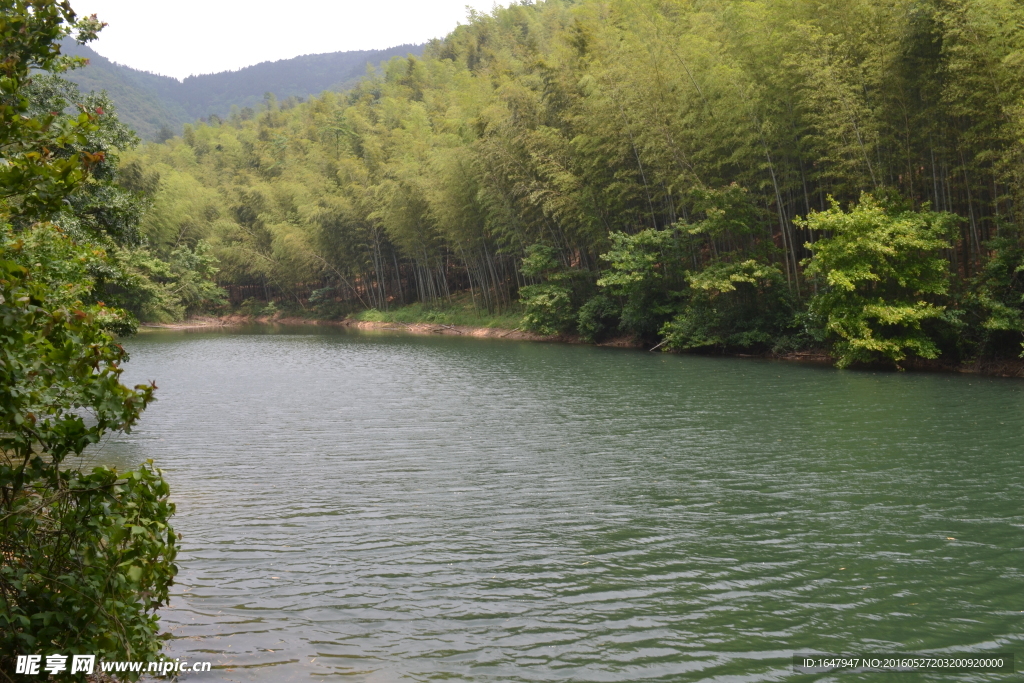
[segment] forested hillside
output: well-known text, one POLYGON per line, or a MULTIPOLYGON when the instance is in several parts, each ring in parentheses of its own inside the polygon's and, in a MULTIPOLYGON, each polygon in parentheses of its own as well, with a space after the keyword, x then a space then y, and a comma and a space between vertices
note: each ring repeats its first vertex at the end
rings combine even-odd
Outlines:
POLYGON ((155 202, 143 226, 157 252, 210 240, 225 283, 254 284, 300 304, 387 308, 416 300, 441 305, 455 290, 467 290, 482 309, 505 310, 523 306, 525 325, 543 332, 574 331, 590 339, 625 333, 678 349, 780 350, 829 345, 842 363, 913 357, 1016 356, 1021 350, 1024 105, 1024 7, 1013 0, 858 0, 827 4, 808 0, 585 0, 549 0, 478 15, 426 49, 422 58, 394 58, 380 77, 363 81, 344 96, 330 93, 306 103, 268 101, 253 117, 241 113, 186 129, 182 137, 138 150, 127 165, 155 202))
POLYGON ((226 117, 234 106, 243 109, 257 106, 269 91, 280 99, 317 95, 326 90, 340 91, 352 87, 372 67, 394 56, 420 55, 423 45, 402 45, 382 50, 352 51, 299 56, 291 59, 262 63, 234 71, 190 76, 183 81, 134 69, 112 62, 85 45, 79 45, 69 39, 62 43, 63 53, 89 59, 89 66, 69 73, 67 77, 85 91, 107 91, 116 106, 122 119, 145 139, 165 139, 169 135, 181 133, 183 124, 211 116, 226 117))

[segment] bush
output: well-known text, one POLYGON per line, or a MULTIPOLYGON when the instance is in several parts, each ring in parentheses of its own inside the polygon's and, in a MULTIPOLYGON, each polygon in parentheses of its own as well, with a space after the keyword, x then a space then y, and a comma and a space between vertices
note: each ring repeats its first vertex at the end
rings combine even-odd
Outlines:
POLYGON ((604 340, 618 329, 621 311, 618 305, 611 299, 603 295, 596 295, 586 302, 579 310, 577 321, 577 329, 584 340, 593 343, 598 343, 604 340))
POLYGON ((422 318, 425 322, 437 324, 448 325, 454 324, 452 315, 447 311, 435 309, 429 309, 423 312, 422 318))
POLYGON ((562 333, 571 329, 575 322, 570 289, 557 284, 548 283, 521 287, 520 292, 520 303, 525 307, 525 313, 521 324, 524 329, 545 335, 552 335, 562 333))
POLYGON ((520 288, 520 303, 526 310, 521 322, 521 328, 545 335, 552 335, 567 332, 574 327, 576 320, 574 301, 573 282, 580 272, 564 268, 558 259, 556 249, 543 244, 534 244, 527 248, 521 271, 525 277, 543 281, 539 284, 528 285, 520 288))
POLYGON ((964 326, 972 333, 959 335, 961 350, 966 357, 978 355, 990 357, 1024 356, 1024 267, 1024 250, 1017 239, 1004 237, 990 241, 986 246, 992 250, 992 255, 972 281, 961 302, 962 307, 967 319, 964 326))
POLYGON ((9 461, 0 466, 0 483, 5 493, 3 530, 0 551, 6 559, 0 570, 0 653, 36 653, 95 654, 100 659, 123 660, 153 660, 160 653, 156 610, 168 601, 168 591, 175 575, 176 536, 167 523, 175 508, 167 499, 169 490, 160 472, 149 465, 121 475, 109 468, 96 468, 88 474, 72 470, 44 473, 15 492, 12 483, 15 470, 9 461))
POLYGON ((0 572, 0 672, 13 670, 13 656, 18 653, 47 652, 88 653, 112 659, 140 659, 160 651, 155 610, 166 601, 175 572, 175 536, 168 524, 174 506, 167 502, 168 489, 159 472, 147 466, 122 478, 113 470, 98 468, 87 474, 65 466, 66 458, 80 454, 110 431, 129 431, 153 396, 153 386, 125 387, 117 381, 127 355, 106 330, 128 315, 100 304, 83 305, 77 296, 90 294, 90 281, 74 264, 86 264, 96 253, 41 223, 34 228, 30 240, 12 240, 10 233, 0 244, 0 387, 0 551, 4 559, 0 572))
POLYGON ((701 271, 688 277, 690 287, 685 309, 661 329, 667 348, 680 350, 716 347, 726 349, 763 350, 773 347, 777 340, 792 332, 794 326, 795 304, 786 285, 784 276, 776 266, 751 259, 737 263, 713 262, 701 271))
POLYGON ((386 313, 375 308, 371 308, 361 312, 356 315, 358 320, 368 322, 393 322, 393 317, 386 313))
POLYGON ((888 361, 897 366, 909 355, 932 359, 939 355, 939 347, 934 337, 925 327, 925 323, 942 323, 948 316, 944 303, 949 285, 948 263, 938 251, 950 247, 948 240, 958 219, 950 214, 926 211, 888 210, 865 193, 859 205, 845 213, 834 200, 829 211, 812 213, 801 225, 819 234, 832 235, 807 246, 814 254, 807 264, 805 275, 818 279, 819 292, 810 302, 810 313, 822 320, 840 368, 856 362, 888 361))
POLYGON ((252 317, 271 316, 280 311, 273 301, 266 302, 253 298, 248 298, 239 305, 239 313, 246 316, 252 317))
POLYGON ((675 244, 678 236, 675 230, 660 231, 649 229, 632 235, 619 232, 610 233, 612 248, 600 258, 609 264, 596 284, 609 294, 622 300, 620 329, 632 333, 651 340, 678 309, 678 294, 670 290, 671 283, 678 277, 678 264, 680 260, 675 244))

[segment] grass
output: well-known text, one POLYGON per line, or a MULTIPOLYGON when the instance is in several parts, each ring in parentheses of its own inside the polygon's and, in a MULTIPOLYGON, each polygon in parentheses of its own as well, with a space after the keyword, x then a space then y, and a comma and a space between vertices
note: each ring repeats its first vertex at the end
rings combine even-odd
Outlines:
POLYGON ((352 319, 367 322, 426 323, 472 327, 481 327, 511 329, 520 328, 522 321, 522 311, 515 310, 498 313, 489 313, 483 309, 476 309, 468 295, 453 297, 452 305, 415 303, 403 307, 385 311, 370 309, 351 315, 352 319))
POLYGON ((450 303, 440 301, 429 304, 419 302, 385 311, 374 309, 353 312, 349 305, 319 305, 303 308, 291 303, 275 305, 252 299, 247 300, 234 310, 238 313, 250 316, 270 316, 279 313, 285 316, 325 320, 348 318, 359 321, 415 324, 422 323, 484 328, 516 329, 522 326, 523 311, 518 307, 498 313, 488 313, 484 308, 475 308, 471 295, 467 292, 453 295, 450 303))

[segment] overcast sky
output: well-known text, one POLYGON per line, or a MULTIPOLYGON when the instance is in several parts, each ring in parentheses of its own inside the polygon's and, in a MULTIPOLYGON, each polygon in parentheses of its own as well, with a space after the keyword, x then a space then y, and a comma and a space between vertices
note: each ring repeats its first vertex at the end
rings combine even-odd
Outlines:
POLYGON ((190 75, 232 70, 257 63, 310 54, 349 50, 380 49, 407 43, 419 43, 448 34, 459 22, 465 23, 467 5, 481 12, 490 12, 494 0, 290 0, 180 0, 157 2, 153 0, 71 0, 78 15, 95 14, 109 25, 90 46, 106 58, 142 70, 182 78, 190 75))

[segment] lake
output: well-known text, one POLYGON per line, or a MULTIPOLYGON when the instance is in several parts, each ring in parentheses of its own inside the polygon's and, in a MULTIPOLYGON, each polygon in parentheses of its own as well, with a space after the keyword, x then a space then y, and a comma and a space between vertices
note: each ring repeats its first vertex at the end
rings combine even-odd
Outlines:
MULTIPOLYGON (((178 509, 174 527, 182 533, 181 572, 162 618, 171 657, 215 663, 215 672, 182 677, 194 681, 718 681, 809 680, 791 669, 793 653, 1024 652, 1024 382, 964 375, 864 372, 759 360, 688 356, 531 342, 353 332, 341 328, 266 328, 147 332, 129 340, 126 382, 157 381, 157 398, 134 433, 105 440, 85 460, 129 468, 151 458, 166 472, 178 509)), ((842 680, 905 680, 900 674, 851 673, 842 680)), ((956 680, 1004 680, 1006 674, 965 674, 956 680)), ((914 680, 949 680, 951 676, 916 674, 914 680)))

